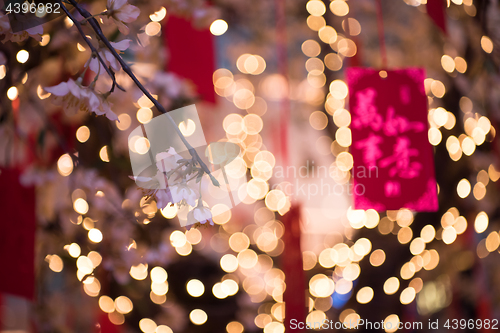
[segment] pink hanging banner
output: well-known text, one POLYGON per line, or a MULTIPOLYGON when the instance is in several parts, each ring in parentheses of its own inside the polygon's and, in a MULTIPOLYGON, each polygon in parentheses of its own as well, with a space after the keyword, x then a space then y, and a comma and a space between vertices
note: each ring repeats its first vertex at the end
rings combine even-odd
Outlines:
POLYGON ((416 211, 434 211, 438 210, 437 189, 434 170, 433 151, 428 139, 428 103, 424 88, 425 73, 423 69, 414 68, 383 71, 361 68, 348 68, 347 79, 350 97, 352 144, 353 167, 352 171, 353 181, 354 209, 373 209, 380 211, 406 208, 416 211))

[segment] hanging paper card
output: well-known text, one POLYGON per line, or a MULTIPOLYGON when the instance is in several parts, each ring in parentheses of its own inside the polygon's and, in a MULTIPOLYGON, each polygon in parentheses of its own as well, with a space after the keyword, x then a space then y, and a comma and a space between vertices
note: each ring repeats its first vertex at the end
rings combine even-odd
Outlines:
POLYGON ((432 147, 428 141, 427 102, 424 87, 425 71, 416 68, 383 72, 381 76, 376 69, 350 68, 347 73, 350 98, 352 142, 351 151, 353 158, 353 167, 352 171, 353 181, 354 205, 355 209, 396 210, 402 208, 406 208, 416 211, 436 211, 438 206, 432 147))

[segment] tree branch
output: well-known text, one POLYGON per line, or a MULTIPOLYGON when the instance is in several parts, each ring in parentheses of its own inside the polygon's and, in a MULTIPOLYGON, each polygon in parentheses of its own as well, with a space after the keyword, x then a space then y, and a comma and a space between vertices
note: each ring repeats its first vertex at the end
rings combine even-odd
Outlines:
POLYGON ((115 75, 112 69, 109 68, 100 55, 97 50, 92 44, 84 32, 79 21, 74 18, 67 8, 63 5, 61 1, 57 1, 61 4, 62 9, 71 20, 77 28, 79 32, 93 53, 93 57, 95 55, 103 66, 110 77, 112 79, 113 83, 112 87, 110 91, 113 92, 115 85, 119 90, 125 91, 116 81, 115 75))
MULTIPOLYGON (((136 85, 161 113, 166 114, 184 145, 185 145, 192 157, 200 166, 204 172, 208 175, 215 186, 221 186, 211 173, 207 166, 200 157, 194 148, 191 146, 182 133, 174 120, 167 112, 164 108, 149 92, 137 78, 128 65, 121 57, 112 46, 109 41, 103 33, 98 22, 87 10, 83 8, 74 0, 69 0, 72 6, 74 6, 92 28, 98 37, 110 51, 120 64, 125 73, 131 78, 136 85)), ((63 4, 61 0, 58 0, 66 14, 70 16, 70 14, 63 4)), ((70 17, 76 24, 74 18, 70 17)), ((81 32, 82 36, 83 32, 81 32)))

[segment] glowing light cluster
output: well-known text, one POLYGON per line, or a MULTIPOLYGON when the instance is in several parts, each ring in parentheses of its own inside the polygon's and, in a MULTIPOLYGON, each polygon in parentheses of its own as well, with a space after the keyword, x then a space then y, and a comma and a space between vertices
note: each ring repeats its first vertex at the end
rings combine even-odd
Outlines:
POLYGON ((170 241, 172 245, 175 249, 178 254, 182 256, 186 256, 192 253, 192 245, 188 240, 186 233, 184 233, 178 230, 171 232, 170 239, 170 241))
POLYGON ((258 55, 246 54, 242 54, 238 59, 236 64, 239 71, 245 74, 249 74, 258 75, 264 71, 266 67, 266 62, 262 57, 258 55))

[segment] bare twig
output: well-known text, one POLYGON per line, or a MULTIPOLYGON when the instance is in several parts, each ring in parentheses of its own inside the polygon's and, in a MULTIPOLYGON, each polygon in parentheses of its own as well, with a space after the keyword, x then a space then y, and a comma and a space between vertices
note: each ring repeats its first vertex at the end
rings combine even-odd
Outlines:
POLYGON ((100 55, 97 50, 92 44, 88 37, 85 34, 83 30, 79 21, 74 18, 67 8, 63 5, 61 1, 59 1, 63 10, 66 14, 71 20, 77 28, 79 32, 89 47, 92 51, 93 55, 91 56, 96 56, 105 69, 107 73, 110 77, 112 79, 113 83, 112 87, 110 91, 113 93, 115 85, 119 90, 125 91, 116 81, 115 74, 112 69, 109 68, 100 55))
MULTIPOLYGON (((195 149, 191 146, 182 133, 174 120, 167 112, 164 108, 149 92, 137 78, 128 65, 121 57, 112 46, 109 41, 103 33, 101 28, 98 22, 87 10, 83 8, 74 0, 67 0, 71 3, 90 25, 98 37, 109 50, 117 60, 126 74, 128 75, 144 94, 154 105, 158 110, 160 112, 167 115, 167 116, 181 140, 186 147, 193 158, 200 166, 204 172, 208 175, 215 186, 220 186, 219 183, 211 173, 207 166, 200 157, 195 149)), ((63 4, 61 0, 58 0, 66 14, 76 23, 67 9, 63 4)), ((83 35, 83 31, 79 32, 83 35)))

